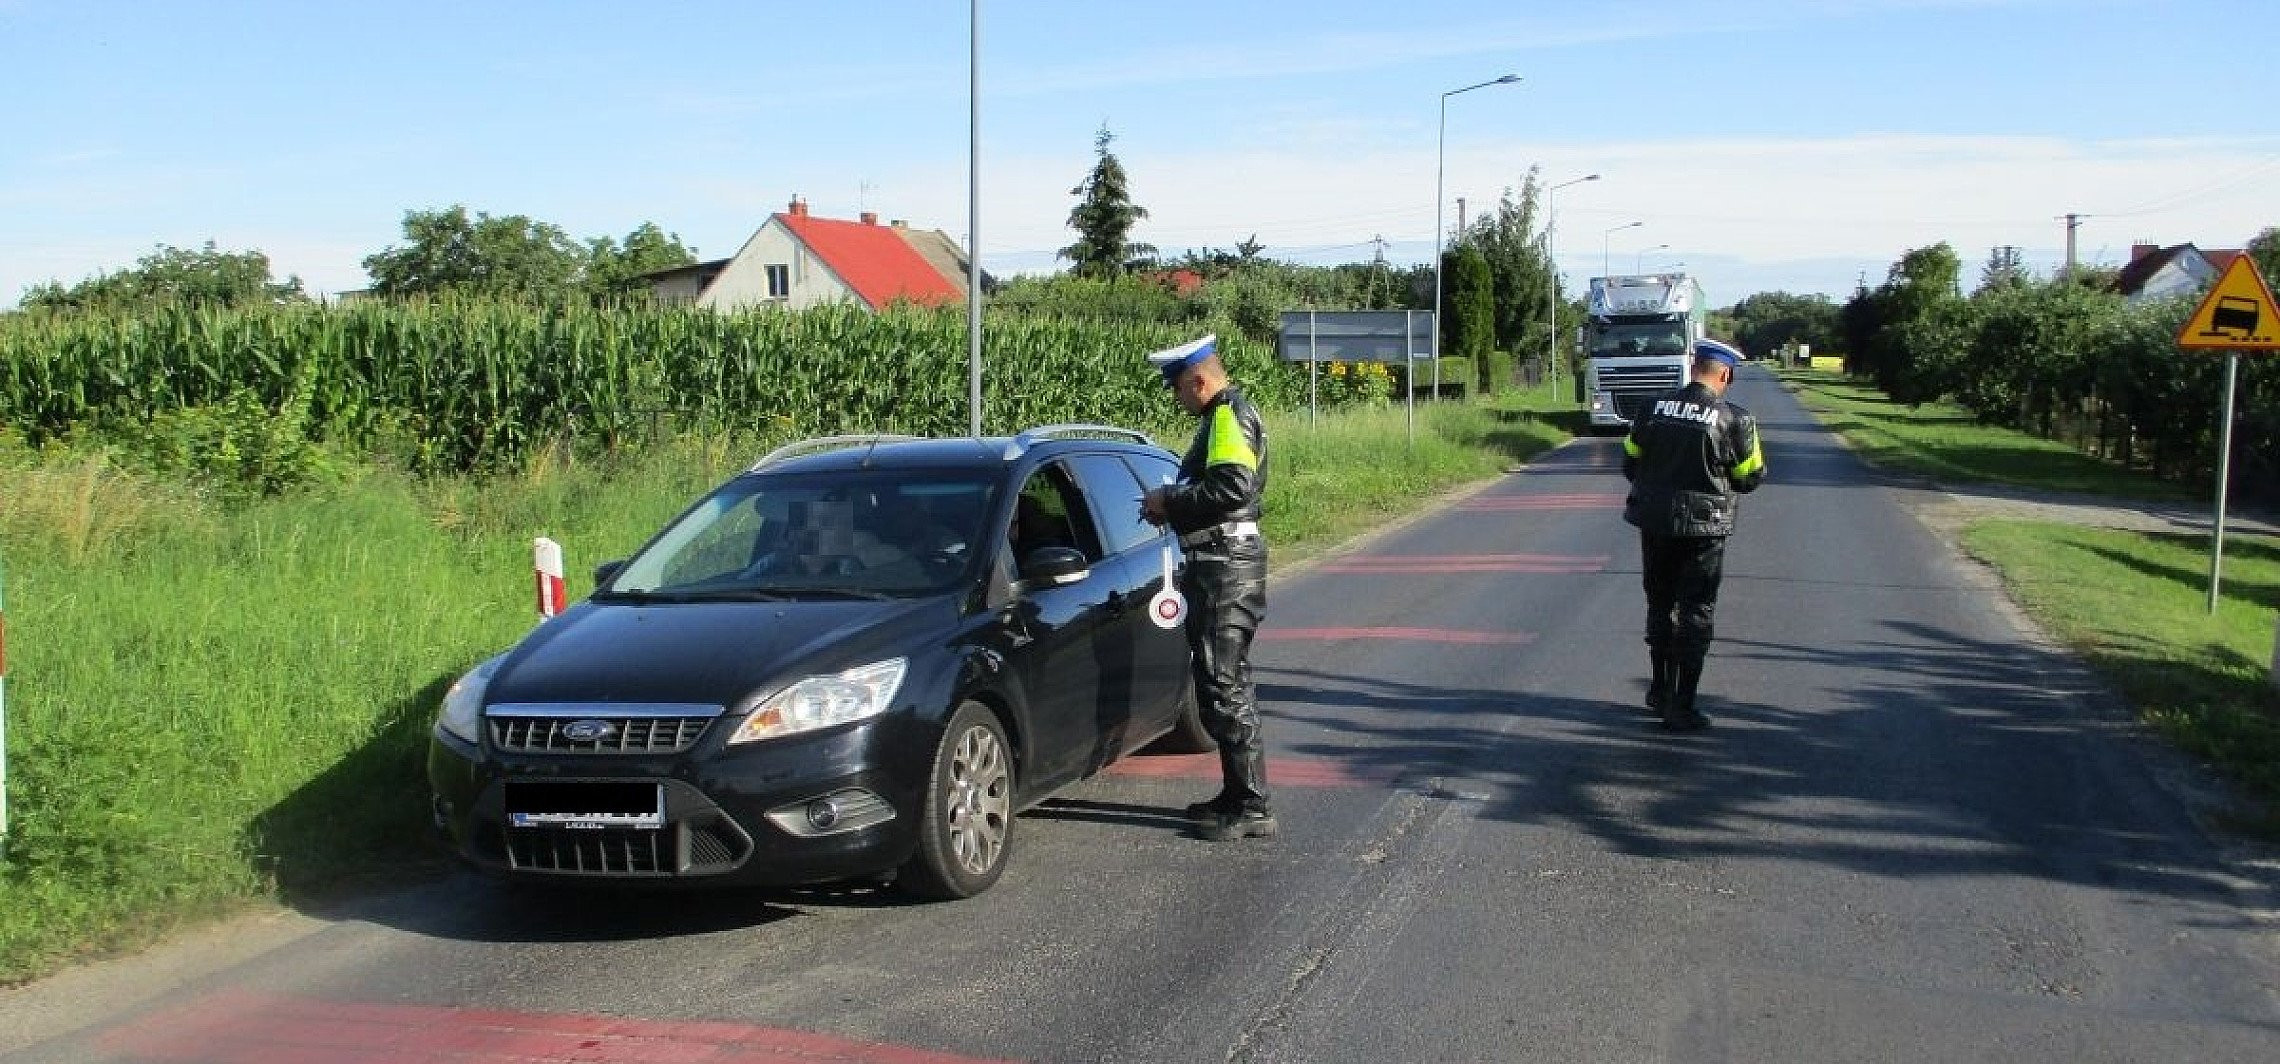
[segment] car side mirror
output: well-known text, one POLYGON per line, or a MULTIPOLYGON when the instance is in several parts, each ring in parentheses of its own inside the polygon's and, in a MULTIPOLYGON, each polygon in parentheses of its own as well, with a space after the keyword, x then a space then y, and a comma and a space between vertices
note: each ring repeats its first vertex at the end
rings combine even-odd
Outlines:
POLYGON ((593 571, 594 587, 599 588, 604 587, 617 575, 623 570, 627 563, 626 558, 599 563, 593 571))
POLYGON ((1081 580, 1089 575, 1090 562, 1081 551, 1065 546, 1045 546, 1032 551, 1021 562, 1021 577, 1026 582, 1035 584, 1067 585, 1081 580))

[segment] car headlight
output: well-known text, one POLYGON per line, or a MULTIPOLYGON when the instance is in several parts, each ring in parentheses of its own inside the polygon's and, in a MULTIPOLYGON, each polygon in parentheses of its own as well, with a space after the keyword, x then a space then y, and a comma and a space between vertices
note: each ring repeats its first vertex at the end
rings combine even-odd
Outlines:
POLYGON ((504 659, 504 654, 483 662, 456 681, 446 693, 436 720, 436 728, 471 744, 479 744, 479 720, 488 683, 504 659))
POLYGON ((727 742, 733 744, 800 733, 863 720, 883 713, 891 704, 906 671, 907 659, 898 658, 849 669, 841 673, 806 677, 757 703, 727 742))

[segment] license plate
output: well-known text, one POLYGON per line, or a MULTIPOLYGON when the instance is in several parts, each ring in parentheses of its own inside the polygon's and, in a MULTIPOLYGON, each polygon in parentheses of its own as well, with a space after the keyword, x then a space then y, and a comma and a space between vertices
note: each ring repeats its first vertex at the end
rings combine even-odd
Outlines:
POLYGON ((601 781, 507 782, 504 798, 510 824, 517 828, 546 827, 577 829, 629 828, 652 829, 664 827, 664 791, 661 784, 601 781))

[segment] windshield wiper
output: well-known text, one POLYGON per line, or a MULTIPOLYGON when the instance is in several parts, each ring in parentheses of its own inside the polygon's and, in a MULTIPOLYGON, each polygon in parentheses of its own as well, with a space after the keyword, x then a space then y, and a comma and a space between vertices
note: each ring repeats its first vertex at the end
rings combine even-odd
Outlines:
POLYGON ((792 597, 781 590, 766 588, 737 587, 733 588, 697 589, 669 591, 634 591, 598 593, 591 597, 604 602, 617 601, 639 603, 661 603, 670 604, 725 601, 784 601, 792 597))
POLYGON ((827 587, 812 587, 788 588, 784 590, 793 594, 864 600, 894 600, 897 596, 885 592, 858 588, 825 586, 827 587))

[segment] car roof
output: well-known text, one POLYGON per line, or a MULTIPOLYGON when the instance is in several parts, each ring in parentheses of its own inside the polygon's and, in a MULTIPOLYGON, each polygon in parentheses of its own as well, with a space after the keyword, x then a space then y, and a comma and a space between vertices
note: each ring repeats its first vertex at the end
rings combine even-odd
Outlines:
POLYGON ((1032 455, 1042 460, 1073 451, 1118 451, 1171 456, 1169 451, 1131 430, 1112 430, 1131 435, 1127 440, 1075 435, 1035 436, 1034 431, 1015 436, 935 438, 881 437, 844 437, 813 440, 781 449, 749 467, 745 473, 812 473, 851 472, 870 469, 1002 469, 1032 455))

